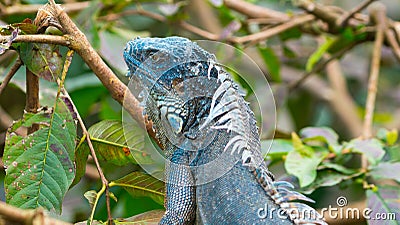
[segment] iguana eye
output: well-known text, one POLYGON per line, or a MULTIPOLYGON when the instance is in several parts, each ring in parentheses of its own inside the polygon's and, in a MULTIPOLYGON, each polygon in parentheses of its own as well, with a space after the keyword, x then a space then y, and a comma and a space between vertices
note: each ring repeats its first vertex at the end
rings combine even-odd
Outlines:
POLYGON ((158 61, 160 57, 159 58, 159 54, 152 54, 151 57, 153 61, 158 61))
POLYGON ((154 58, 158 57, 156 53, 159 51, 156 50, 149 50, 145 52, 145 59, 152 58, 150 59, 154 60, 154 58))

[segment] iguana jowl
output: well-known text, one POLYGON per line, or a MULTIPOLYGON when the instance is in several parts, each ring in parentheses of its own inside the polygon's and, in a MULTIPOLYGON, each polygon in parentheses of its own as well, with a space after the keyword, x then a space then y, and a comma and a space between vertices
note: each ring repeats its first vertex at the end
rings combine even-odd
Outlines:
POLYGON ((166 38, 137 38, 127 43, 124 53, 124 57, 129 69, 129 75, 142 89, 140 95, 144 108, 144 112, 153 123, 157 136, 165 151, 168 162, 166 168, 166 212, 159 224, 326 224, 315 210, 305 204, 291 201, 296 200, 313 201, 302 194, 289 190, 293 188, 291 184, 283 181, 274 181, 272 174, 268 171, 262 156, 259 136, 254 115, 228 73, 217 62, 214 56, 186 38, 176 37, 166 38))

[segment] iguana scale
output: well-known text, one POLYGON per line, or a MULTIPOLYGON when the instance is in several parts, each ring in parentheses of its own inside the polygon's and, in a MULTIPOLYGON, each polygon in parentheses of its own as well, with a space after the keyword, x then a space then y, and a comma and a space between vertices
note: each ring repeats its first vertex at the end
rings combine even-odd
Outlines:
POLYGON ((314 209, 302 203, 294 202, 292 200, 313 201, 305 196, 289 189, 294 187, 288 182, 274 180, 272 175, 268 170, 262 156, 259 136, 255 118, 253 113, 229 75, 217 61, 214 56, 186 38, 178 37, 166 38, 137 38, 127 43, 123 56, 129 68, 129 76, 141 89, 139 96, 144 107, 144 113, 153 123, 153 127, 168 159, 166 170, 166 212, 159 224, 326 224, 314 209))

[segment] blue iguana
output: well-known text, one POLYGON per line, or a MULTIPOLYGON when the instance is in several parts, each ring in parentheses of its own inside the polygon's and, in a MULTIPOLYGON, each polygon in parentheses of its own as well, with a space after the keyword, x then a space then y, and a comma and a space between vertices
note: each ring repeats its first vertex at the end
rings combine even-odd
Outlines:
POLYGON ((168 37, 166 38, 137 38, 127 43, 124 53, 124 58, 129 70, 128 75, 134 83, 140 87, 141 91, 138 95, 144 107, 143 113, 153 122, 153 128, 167 158, 166 171, 166 188, 165 213, 159 224, 326 224, 315 210, 307 205, 292 200, 313 201, 307 197, 292 190, 293 186, 287 182, 274 180, 273 176, 268 170, 262 156, 259 136, 254 115, 237 86, 223 67, 217 63, 216 57, 189 40, 181 37, 168 37))

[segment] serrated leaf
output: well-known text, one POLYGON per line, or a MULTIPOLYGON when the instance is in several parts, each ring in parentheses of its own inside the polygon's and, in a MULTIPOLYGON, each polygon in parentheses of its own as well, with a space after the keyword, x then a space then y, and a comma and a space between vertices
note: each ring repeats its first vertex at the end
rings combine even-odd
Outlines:
POLYGON ((325 157, 328 153, 327 151, 319 150, 314 150, 307 146, 303 147, 308 147, 307 154, 304 154, 298 150, 289 152, 286 158, 285 164, 285 168, 288 173, 294 175, 299 179, 300 187, 304 187, 312 183, 315 179, 317 175, 317 168, 320 163, 325 157))
MULTIPOLYGON (((144 131, 135 123, 124 124, 120 121, 114 120, 104 120, 91 126, 88 130, 94 148, 100 161, 101 159, 119 166, 125 165, 129 163, 134 163, 149 164, 153 163, 152 157, 143 150, 144 142, 144 131), (129 147, 126 140, 129 139, 129 147)), ((80 148, 88 148, 86 141, 80 148)))
POLYGON ((49 81, 55 81, 57 77, 61 75, 61 73, 64 64, 64 60, 59 51, 59 46, 50 44, 28 43, 21 43, 19 46, 19 54, 22 61, 32 73, 49 81))
POLYGON ((400 162, 393 163, 391 162, 380 162, 377 166, 373 167, 370 173, 374 178, 381 179, 392 179, 398 181, 396 182, 400 182, 400 172, 399 174, 400 168, 400 162))
POLYGON ((271 48, 260 48, 262 47, 258 48, 262 58, 263 58, 264 62, 268 68, 268 70, 273 80, 273 81, 280 82, 281 82, 280 67, 280 61, 279 59, 275 53, 271 48))
POLYGON ((314 65, 319 61, 332 45, 335 41, 336 39, 328 37, 326 37, 326 39, 324 43, 320 45, 316 51, 310 56, 306 64, 306 71, 309 72, 313 69, 314 65))
POLYGON ((361 153, 365 155, 368 161, 373 165, 377 164, 383 157, 385 153, 383 149, 382 143, 377 140, 378 139, 373 139, 363 140, 355 139, 350 142, 346 147, 346 148, 350 148, 355 152, 361 153))
POLYGON ((93 190, 91 190, 86 192, 85 191, 84 196, 88 201, 91 208, 92 209, 93 209, 97 196, 97 191, 93 190))
POLYGON ((300 134, 303 139, 304 142, 315 141, 320 141, 324 143, 328 144, 329 149, 334 152, 339 153, 341 148, 341 147, 338 142, 338 136, 336 132, 330 128, 328 127, 307 127, 300 130, 300 134))
POLYGON ((165 185, 163 182, 147 174, 140 172, 134 172, 129 174, 124 177, 110 183, 110 186, 120 186, 124 188, 133 196, 146 196, 151 198, 159 204, 163 204, 164 201, 165 185))
POLYGON ((367 218, 368 224, 373 225, 383 225, 381 224, 390 225, 399 225, 400 223, 398 219, 400 216, 400 203, 399 205, 400 197, 400 192, 398 187, 390 186, 384 187, 378 187, 378 191, 375 192, 371 190, 367 190, 366 194, 367 196, 367 206, 370 210, 368 216, 371 218, 367 218), (377 214, 383 215, 387 217, 391 216, 393 218, 384 220, 380 219, 374 219, 377 218, 377 214))
POLYGON ((74 161, 74 154, 76 131, 76 125, 68 109, 65 105, 63 101, 59 100, 55 110, 43 110, 35 114, 30 114, 26 113, 21 121, 13 125, 7 132, 5 150, 3 158, 6 169, 5 186, 7 203, 21 208, 28 209, 43 207, 48 210, 54 210, 58 213, 60 213, 63 198, 74 178, 75 172, 73 161, 74 161), (18 136, 13 132, 21 126, 28 127, 34 123, 39 124, 41 129, 25 137, 18 136))

